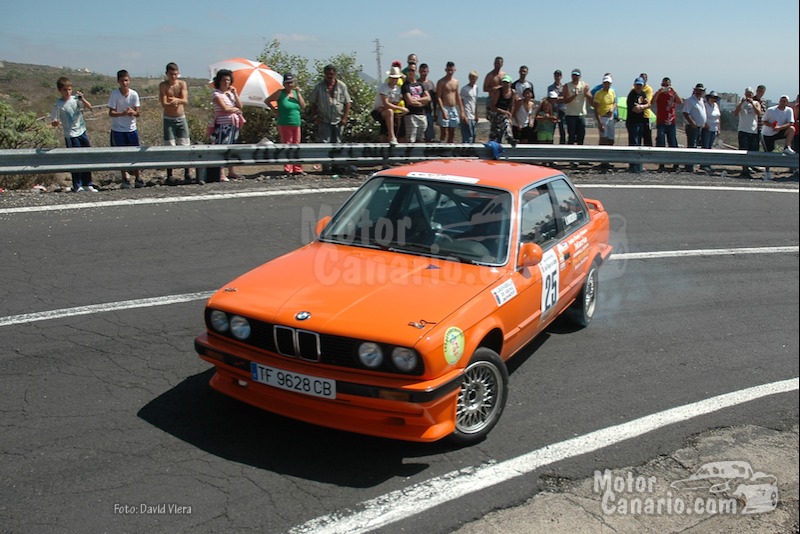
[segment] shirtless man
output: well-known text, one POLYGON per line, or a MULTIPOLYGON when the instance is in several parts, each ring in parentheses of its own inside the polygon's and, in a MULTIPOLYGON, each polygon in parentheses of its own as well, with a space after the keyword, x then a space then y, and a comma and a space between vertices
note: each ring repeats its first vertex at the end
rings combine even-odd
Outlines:
POLYGON ((487 73, 483 82, 483 90, 488 96, 487 101, 486 116, 488 119, 489 113, 489 103, 491 100, 491 96, 493 91, 501 86, 501 80, 506 74, 502 69, 504 61, 502 57, 499 56, 494 59, 494 69, 487 73))
POLYGON ((463 105, 460 97, 458 80, 452 77, 456 70, 455 64, 450 60, 446 65, 445 71, 446 75, 437 82, 436 91, 436 97, 439 105, 441 134, 440 141, 444 142, 453 143, 456 128, 460 128, 460 118, 463 114, 463 105))
MULTIPOLYGON (((184 106, 188 104, 188 90, 186 82, 179 79, 180 73, 178 65, 171 61, 166 67, 166 80, 159 83, 159 97, 163 110, 163 125, 164 145, 171 146, 190 146, 190 133, 188 123, 184 114, 184 106)), ((177 181, 173 177, 173 169, 169 168, 167 172, 166 185, 177 185, 177 181)), ((184 183, 191 183, 190 168, 184 168, 184 183)))

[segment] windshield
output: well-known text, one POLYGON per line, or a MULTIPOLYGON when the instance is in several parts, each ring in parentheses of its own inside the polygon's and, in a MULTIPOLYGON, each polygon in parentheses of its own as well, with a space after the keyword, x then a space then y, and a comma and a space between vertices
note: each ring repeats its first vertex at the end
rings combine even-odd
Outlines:
POLYGON ((380 176, 364 184, 339 211, 320 236, 320 240, 351 245, 385 249, 400 252, 427 255, 471 263, 498 265, 504 264, 508 256, 511 196, 507 191, 449 182, 380 176))

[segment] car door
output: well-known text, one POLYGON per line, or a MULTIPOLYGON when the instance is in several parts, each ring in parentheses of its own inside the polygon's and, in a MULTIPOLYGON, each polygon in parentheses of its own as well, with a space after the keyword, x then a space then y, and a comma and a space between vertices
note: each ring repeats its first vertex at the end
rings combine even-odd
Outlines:
POLYGON ((588 235, 589 211, 582 198, 566 177, 562 176, 553 180, 548 184, 554 204, 556 223, 558 229, 556 237, 555 253, 559 263, 559 300, 563 308, 572 300, 580 289, 589 267, 589 242, 588 235))

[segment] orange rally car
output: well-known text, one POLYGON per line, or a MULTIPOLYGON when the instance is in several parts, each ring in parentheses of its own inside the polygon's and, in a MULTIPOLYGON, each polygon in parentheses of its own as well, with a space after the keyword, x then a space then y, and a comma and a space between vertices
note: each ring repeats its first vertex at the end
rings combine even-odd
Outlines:
POLYGON ((361 186, 334 216, 318 222, 316 241, 273 260, 232 281, 209 299, 205 312, 206 331, 196 338, 195 347, 202 358, 217 367, 210 385, 218 391, 265 410, 318 425, 375 436, 414 441, 433 441, 448 437, 463 445, 478 442, 497 424, 506 403, 508 374, 504 363, 562 313, 583 327, 593 318, 598 294, 598 269, 610 255, 608 215, 599 201, 583 199, 565 174, 546 167, 485 160, 440 160, 392 168, 377 173, 361 186))

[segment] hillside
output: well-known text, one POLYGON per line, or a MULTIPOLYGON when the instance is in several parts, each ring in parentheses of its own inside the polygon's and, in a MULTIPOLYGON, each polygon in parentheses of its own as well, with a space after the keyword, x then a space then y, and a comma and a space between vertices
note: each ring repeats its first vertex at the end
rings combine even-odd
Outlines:
MULTIPOLYGON (((17 63, 0 60, 0 99, 4 99, 21 111, 32 111, 38 116, 48 114, 53 101, 59 97, 55 81, 62 76, 70 78, 75 89, 85 93, 93 104, 105 104, 110 93, 118 86, 114 77, 74 68, 17 63)), ((132 86, 142 96, 158 96, 158 85, 163 78, 132 78, 132 86)), ((203 79, 187 78, 186 80, 190 87, 202 88, 207 85, 208 80, 203 79)))

